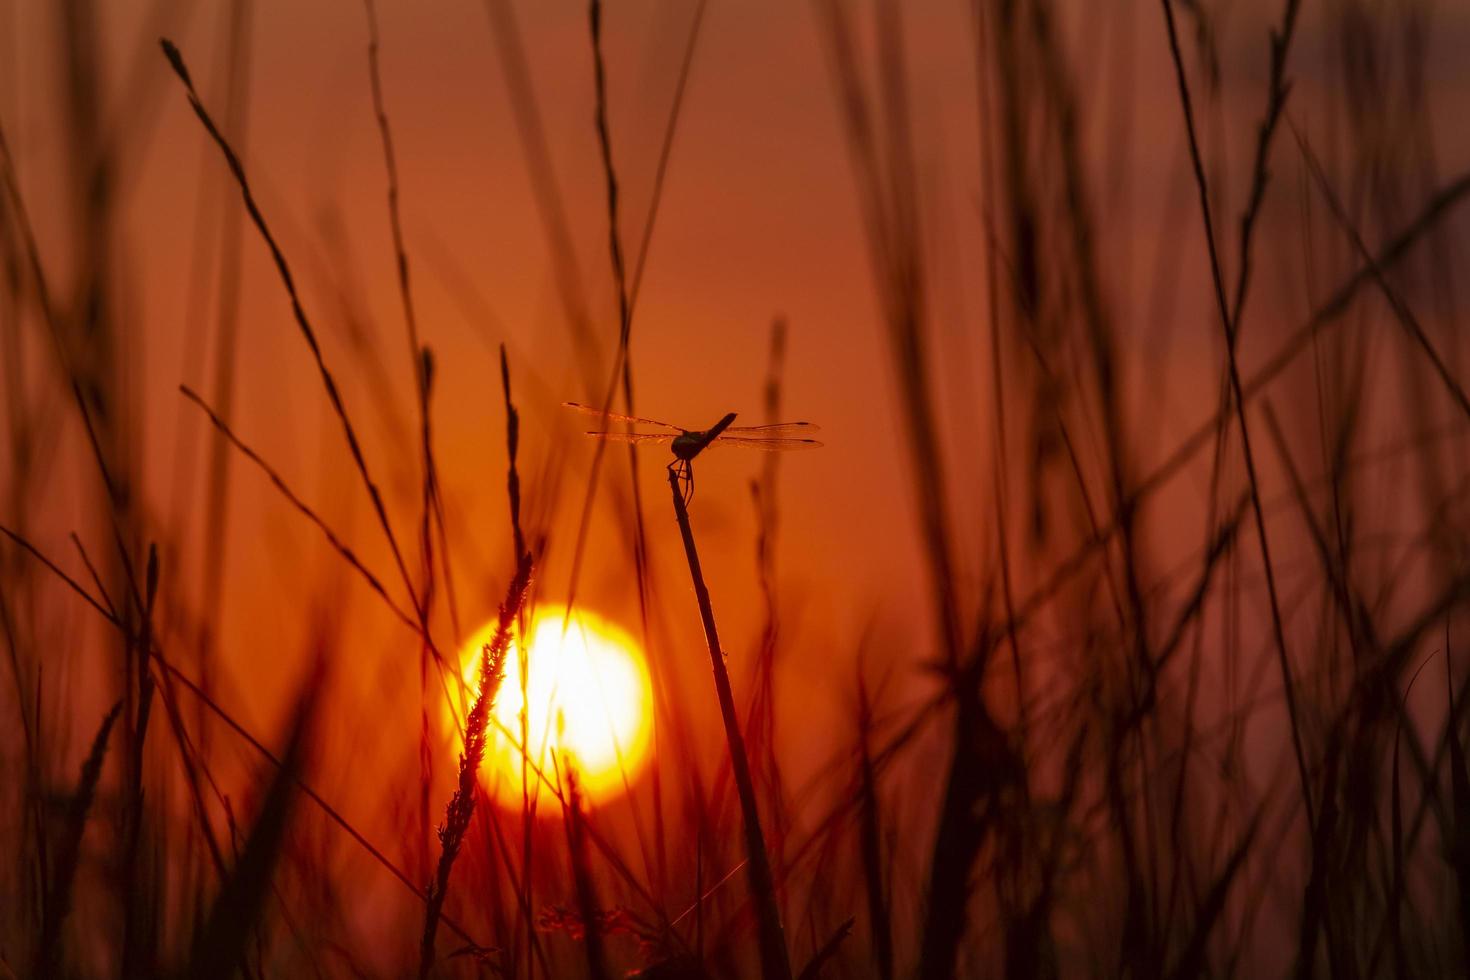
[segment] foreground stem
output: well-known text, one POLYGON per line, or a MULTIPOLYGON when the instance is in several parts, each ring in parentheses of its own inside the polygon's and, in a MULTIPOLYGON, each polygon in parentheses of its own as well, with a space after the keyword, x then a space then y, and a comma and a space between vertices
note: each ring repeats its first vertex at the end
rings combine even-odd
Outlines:
POLYGON ((736 709, 720 643, 708 590, 705 584, 685 502, 681 493, 676 472, 671 467, 669 477, 674 507, 685 549, 711 658, 716 689, 727 739, 732 769, 743 815, 749 884, 757 914, 763 976, 768 980, 790 980, 792 975, 768 857, 765 846, 744 740, 738 725, 736 709))

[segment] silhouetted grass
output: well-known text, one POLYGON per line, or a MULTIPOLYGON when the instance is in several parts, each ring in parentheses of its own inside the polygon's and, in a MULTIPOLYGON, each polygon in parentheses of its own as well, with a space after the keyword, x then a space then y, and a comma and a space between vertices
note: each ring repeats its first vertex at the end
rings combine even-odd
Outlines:
MULTIPOLYGON (((850 450, 885 432, 911 504, 853 531, 904 557, 870 595, 837 568, 800 582, 779 555, 811 541, 796 517, 844 500, 785 502, 775 460, 694 515, 670 473, 678 544, 641 513, 641 445, 615 479, 544 424, 564 397, 634 411, 634 369, 699 352, 698 319, 655 361, 642 343, 660 227, 678 171, 675 142, 717 84, 722 108, 765 90, 726 70, 733 33, 702 1, 669 14, 652 138, 637 143, 622 8, 589 0, 579 57, 553 66, 539 43, 565 20, 542 14, 523 38, 520 1, 485 0, 487 56, 505 91, 523 162, 561 330, 512 376, 493 273, 417 237, 423 158, 399 145, 417 80, 392 74, 414 41, 381 31, 376 0, 339 16, 350 44, 366 24, 366 78, 344 98, 365 109, 384 198, 327 202, 323 256, 290 241, 289 210, 262 204, 277 166, 247 154, 246 108, 262 112, 252 4, 233 0, 211 22, 219 68, 197 86, 176 47, 126 44, 96 0, 62 0, 33 59, 54 71, 0 131, 0 636, 8 662, 0 830, 0 974, 47 976, 930 977, 1461 976, 1470 950, 1470 681, 1456 657, 1470 590, 1461 256, 1470 173, 1441 126, 1470 96, 1445 72, 1463 17, 1425 4, 1122 5, 992 0, 920 12, 896 0, 816 0, 814 60, 826 55, 837 123, 781 137, 844 140, 888 391, 857 393, 862 431, 836 433, 850 450), (633 601, 654 687, 654 754, 643 780, 625 766, 616 799, 590 794, 573 757, 541 767, 537 731, 492 714, 505 660, 544 600, 579 607, 584 590, 633 601), (370 551, 324 489, 269 456, 249 409, 246 220, 261 239, 376 525, 370 551), (177 76, 205 150, 189 262, 164 270, 138 228, 138 166, 187 170, 177 144, 149 140, 177 76), (239 516, 238 451, 313 530, 287 542, 254 536, 239 516), (409 356, 373 333, 371 269, 354 269, 357 213, 385 216, 382 271, 409 356), (503 410, 507 466, 435 454, 435 430, 494 431, 503 410), (177 388, 208 417, 209 454, 196 460, 192 408, 167 454, 152 396, 177 388), (439 271, 491 356, 463 357, 420 275, 439 271), (478 652, 478 687, 457 675, 462 619, 499 600, 494 640, 478 652), (158 351, 159 287, 185 294, 183 376, 158 351), (492 741, 520 751, 520 805, 487 806, 492 741), (719 718, 681 613, 679 545, 694 586, 719 718), (566 72, 584 142, 564 142, 540 80, 566 72), (950 92, 953 50, 923 48, 952 27, 974 74, 950 92), (488 535, 475 516, 504 489, 509 518, 488 535), (755 520, 747 540, 718 512, 733 496, 755 520), (294 703, 267 679, 307 663, 294 703), (572 573, 566 595, 540 596, 544 569, 572 573), (722 646, 709 585, 729 596, 718 625, 751 649, 722 646), (434 797, 446 801, 436 862, 429 833, 434 797), (327 354, 339 319, 351 352, 340 365, 327 354), (369 418, 350 412, 353 382, 370 390, 369 418), (434 764, 446 741, 462 748, 457 768, 434 764), (580 251, 589 241, 605 259, 594 279, 580 251), (305 632, 305 660, 277 638, 305 632), (606 513, 618 532, 594 550, 606 513), (332 302, 310 302, 320 272, 332 302)), ((778 422, 814 368, 864 363, 866 335, 807 314, 771 330, 764 421, 778 422)), ((24 43, 33 18, 0 13, 0 65, 24 43)), ((148 12, 146 33, 187 37, 183 4, 148 12)), ((714 400, 744 381, 689 378, 714 400)), ((746 46, 740 65, 769 71, 763 48, 746 46)), ((828 494, 867 476, 827 471, 828 494)), ((822 156, 792 146, 793 173, 822 156)), ((792 213, 840 229, 845 215, 792 213)))
POLYGON ((419 601, 385 508, 380 490, 370 475, 357 433, 349 418, 334 377, 325 362, 317 335, 304 309, 286 258, 269 229, 255 199, 240 161, 201 102, 179 51, 169 39, 160 39, 160 45, 168 62, 185 87, 191 107, 208 134, 218 147, 240 189, 245 207, 268 249, 289 298, 294 319, 311 353, 329 401, 340 422, 351 456, 368 494, 413 604, 418 607, 419 601))
POLYGON ((434 878, 427 890, 427 905, 419 965, 419 977, 427 977, 435 961, 434 941, 448 888, 450 874, 469 827, 475 808, 479 770, 488 734, 487 726, 504 674, 504 665, 515 625, 530 584, 533 563, 529 554, 522 554, 500 609, 496 632, 492 641, 483 648, 480 664, 478 690, 465 723, 464 748, 460 758, 458 784, 438 833, 441 851, 434 878))

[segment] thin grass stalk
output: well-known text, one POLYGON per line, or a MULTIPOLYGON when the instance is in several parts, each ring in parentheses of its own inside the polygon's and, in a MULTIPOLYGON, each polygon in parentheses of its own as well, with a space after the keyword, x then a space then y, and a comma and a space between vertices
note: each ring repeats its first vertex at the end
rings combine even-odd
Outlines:
POLYGON ((1466 416, 1470 418, 1470 398, 1451 371, 1445 360, 1410 307, 1388 280, 1374 259, 1355 224, 1344 208, 1310 146, 1299 130, 1287 120, 1310 172, 1330 210, 1361 260, 1366 264, 1379 288, 1404 330, 1419 347, 1456 405, 1466 416))
MULTIPOLYGON (((1243 386, 1247 402, 1259 396, 1321 338, 1323 328, 1340 325, 1362 288, 1372 280, 1370 265, 1360 265, 1289 334, 1287 338, 1243 386)), ((1470 171, 1445 184, 1408 223, 1402 226, 1378 251, 1375 264, 1386 270, 1404 260, 1412 247, 1429 234, 1470 195, 1470 171)), ((1181 474, 1198 453, 1209 444, 1231 412, 1230 406, 1221 406, 1214 415, 1183 437, 1158 465, 1134 485, 1126 504, 1136 509, 1181 474)), ((1015 622, 1007 626, 1020 628, 1088 565, 1092 555, 1108 545, 1121 528, 1116 519, 1102 528, 1059 564, 1049 577, 1018 603, 1015 622)))
MULTIPOLYGON (((367 54, 371 95, 385 164, 390 231, 414 385, 419 421, 421 480, 421 499, 419 533, 422 574, 421 598, 417 610, 423 634, 427 636, 435 585, 434 537, 432 531, 436 479, 429 422, 429 402, 433 365, 429 349, 421 344, 412 293, 409 263, 401 223, 397 161, 384 99, 379 59, 380 36, 374 0, 364 0, 369 36, 367 54)), ((430 651, 426 642, 420 643, 420 832, 418 836, 422 866, 426 874, 429 861, 428 836, 433 753, 430 745, 428 711, 429 696, 428 681, 430 651)))
POLYGON ((106 607, 88 592, 84 587, 27 539, 14 530, 0 523, 0 535, 3 535, 37 561, 71 590, 90 605, 115 627, 121 629, 122 623, 121 616, 111 608, 110 603, 106 607))
MULTIPOLYGON (((1246 413, 1246 393, 1241 377, 1235 348, 1239 325, 1226 298, 1223 275, 1219 259, 1208 188, 1198 142, 1186 73, 1180 52, 1172 7, 1167 0, 1161 0, 1184 118, 1191 159, 1194 168, 1215 296, 1226 341, 1230 385, 1250 489, 1260 551, 1267 581, 1273 636, 1276 646, 1301 791, 1309 828, 1315 828, 1316 820, 1311 781, 1302 740, 1301 723, 1273 567, 1246 413)), ((1273 69, 1272 101, 1262 135, 1257 167, 1264 169, 1265 148, 1285 94, 1278 72, 1273 69)), ((1235 310, 1237 314, 1244 299, 1244 283, 1247 267, 1243 266, 1235 310)), ((1296 8, 1295 0, 1288 0, 1286 18, 1288 39, 1296 8)), ((1276 55, 1284 59, 1284 47, 1273 34, 1273 66, 1276 55)), ((1249 210, 1242 224, 1248 233, 1253 218, 1249 210)), ((1258 200, 1257 192, 1253 190, 1253 201, 1258 200)))
MULTIPOLYGON (((524 924, 526 940, 527 976, 534 976, 533 952, 540 950, 532 912, 534 853, 534 815, 531 798, 528 708, 529 648, 523 643, 518 650, 522 709, 518 714, 521 751, 521 789, 522 871, 520 883, 516 884, 518 925, 524 924)), ((503 342, 499 348, 502 387, 506 414, 507 474, 507 494, 512 534, 517 560, 527 553, 521 519, 521 486, 517 463, 520 433, 520 417, 512 398, 511 379, 507 352, 503 342)), ((526 636, 524 617, 520 617, 521 635, 526 636)))
POLYGON ((241 192, 246 210, 269 250, 274 264, 288 296, 296 324, 311 353, 332 408, 340 423, 356 468, 368 494, 412 603, 417 609, 420 602, 387 513, 379 488, 372 478, 354 426, 351 421, 333 375, 327 365, 315 331, 303 307, 290 268, 257 203, 241 162, 202 104, 180 52, 172 42, 165 38, 159 40, 164 54, 173 70, 185 87, 190 106, 208 134, 218 147, 241 192))
MULTIPOLYGON (((1056 114, 1059 149, 1077 284, 1101 412, 1112 499, 1120 529, 1124 578, 1129 605, 1134 663, 1143 689, 1130 691, 1134 713, 1153 704, 1157 674, 1148 647, 1149 630, 1142 595, 1136 527, 1137 508, 1128 507, 1131 457, 1119 396, 1119 361, 1115 348, 1116 335, 1105 299, 1094 246, 1096 236, 1082 168, 1084 152, 1080 144, 1077 99, 1052 27, 1047 5, 1034 3, 1031 17, 1046 89, 1056 114)), ((1087 499, 1080 463, 1072 462, 1083 497, 1087 499)), ((1075 456, 1072 440, 1062 429, 1069 456, 1075 456)), ((1110 563, 1105 563, 1110 589, 1115 589, 1110 563)), ((1121 615, 1121 602, 1115 597, 1125 629, 1130 623, 1121 615)))
MULTIPOLYGON (((595 122, 606 193, 609 250, 618 305, 619 337, 614 363, 614 377, 620 377, 625 413, 636 412, 630 350, 633 303, 620 231, 620 189, 614 162, 608 108, 608 90, 602 45, 602 6, 600 0, 590 0, 589 19, 595 86, 595 122)), ((649 640, 649 564, 647 534, 636 447, 630 444, 626 447, 632 505, 633 549, 639 605, 640 630, 645 646, 649 640)), ((673 112, 665 136, 665 144, 655 181, 652 208, 645 224, 644 250, 638 256, 640 274, 662 190, 662 179, 682 98, 682 89, 699 24, 696 20, 673 112)), ((605 449, 605 441, 598 441, 574 554, 572 583, 568 591, 567 612, 572 610, 601 454, 605 449)), ((654 873, 641 812, 635 807, 631 813, 648 874, 654 873)), ((605 413, 612 404, 615 382, 610 381, 601 408, 605 413)))
POLYGON ((1261 211, 1270 175, 1269 158, 1274 135, 1284 112, 1291 86, 1285 77, 1285 70, 1302 0, 1285 0, 1280 27, 1269 34, 1270 60, 1267 94, 1268 102, 1264 116, 1258 128, 1252 168, 1252 182, 1247 204, 1241 216, 1238 246, 1236 288, 1229 318, 1231 336, 1238 334, 1244 304, 1250 283, 1253 232, 1261 211))
POLYGON ((116 614, 116 609, 95 566, 80 539, 75 532, 71 532, 69 536, 73 543, 88 572, 93 584, 109 610, 116 614))
POLYGON ((510 372, 505 345, 501 344, 499 349, 502 386, 506 413, 508 466, 507 479, 507 492, 514 547, 517 558, 528 553, 521 521, 521 483, 517 466, 519 442, 519 414, 512 399, 510 372))
MULTIPOLYGON (((1003 600, 1007 618, 1006 640, 1011 652, 1016 692, 1017 740, 1024 754, 1028 728, 1025 676, 1018 635, 1008 528, 1008 489, 1010 477, 1001 322, 997 265, 998 243, 992 234, 986 240, 984 279, 989 325, 995 448, 994 484, 995 536, 997 542, 1003 600)), ((971 11, 974 33, 977 90, 976 101, 979 116, 981 183, 987 227, 993 227, 993 203, 998 192, 995 176, 994 149, 990 123, 992 108, 986 62, 989 56, 987 22, 984 0, 972 0, 971 11)))
MULTIPOLYGON (((222 621, 229 539, 228 528, 231 488, 229 447, 220 440, 210 441, 205 506, 205 537, 201 545, 203 586, 197 662, 201 686, 213 691, 218 623, 222 621)), ((213 383, 214 402, 223 417, 230 418, 234 408, 243 265, 241 261, 244 239, 239 209, 228 207, 228 186, 221 177, 216 185, 209 185, 211 201, 219 211, 218 291, 216 296, 213 383)), ((247 131, 253 30, 252 4, 246 0, 232 0, 224 27, 227 52, 225 130, 242 143, 247 131)), ((207 756, 210 734, 205 714, 198 716, 200 751, 207 756)))
MULTIPOLYGON (((243 454, 265 472, 278 491, 301 513, 319 528, 337 553, 355 570, 359 572, 392 612, 421 638, 441 668, 445 667, 444 660, 427 628, 427 620, 412 618, 395 603, 383 585, 315 512, 296 495, 273 468, 237 436, 230 428, 199 396, 186 386, 180 385, 181 392, 204 411, 214 426, 243 454)), ((439 677, 448 699, 448 688, 442 668, 439 677)))
POLYGON ((296 510, 304 516, 322 532, 328 543, 364 580, 369 587, 398 619, 418 634, 422 629, 422 623, 403 610, 391 596, 380 579, 364 565, 352 548, 345 544, 323 519, 286 484, 283 477, 253 449, 236 435, 233 430, 199 395, 186 385, 179 385, 180 392, 204 412, 213 426, 251 462, 261 469, 274 486, 296 510))
POLYGON ((1312 510, 1305 483, 1293 458, 1286 436, 1269 400, 1262 406, 1267 428, 1288 478, 1305 526, 1318 554, 1329 589, 1341 616, 1351 644, 1354 662, 1359 662, 1366 653, 1377 653, 1377 642, 1368 619, 1367 607, 1357 600, 1353 593, 1351 583, 1344 577, 1346 570, 1334 557, 1331 543, 1312 510), (1360 642, 1369 649, 1359 650, 1360 642))
POLYGON ((379 59, 380 36, 374 0, 363 0, 369 28, 368 56, 369 76, 374 113, 380 138, 387 180, 387 204, 398 288, 406 328, 410 363, 413 372, 417 405, 419 410, 425 505, 421 534, 428 535, 428 500, 432 490, 432 460, 429 450, 427 365, 424 361, 412 291, 409 262, 404 241, 399 202, 400 194, 397 163, 391 129, 385 105, 379 59))
POLYGON ((118 809, 122 879, 132 898, 122 908, 121 975, 128 977, 145 974, 155 967, 157 928, 143 935, 145 915, 156 925, 157 894, 137 889, 136 851, 141 821, 142 750, 152 692, 146 645, 138 646, 134 611, 147 614, 136 583, 124 528, 131 534, 135 515, 125 440, 117 429, 122 407, 109 401, 118 388, 117 364, 113 344, 110 282, 114 183, 112 147, 101 135, 101 103, 98 97, 96 15, 88 0, 71 0, 58 7, 64 29, 65 81, 70 111, 67 128, 80 182, 74 187, 79 221, 80 271, 74 302, 75 316, 64 316, 53 298, 23 200, 8 143, 0 130, 0 155, 13 223, 23 243, 35 290, 35 298, 62 375, 77 408, 106 496, 101 519, 112 531, 119 566, 136 600, 122 608, 124 646, 121 679, 124 726, 124 804, 118 809), (69 327, 77 334, 70 346, 65 338, 69 327), (92 416, 101 416, 101 435, 92 416))
MULTIPOLYGON (((602 413, 610 410, 620 380, 622 388, 625 410, 628 414, 635 412, 629 351, 632 315, 625 260, 619 228, 620 189, 613 160, 607 105, 607 87, 602 46, 602 9, 600 0, 590 0, 589 23, 593 57, 595 108, 594 119, 604 180, 610 257, 617 301, 619 330, 611 374, 599 404, 602 413)), ((648 634, 647 543, 635 447, 630 444, 627 449, 633 506, 635 570, 639 593, 640 617, 645 638, 648 634)), ((597 487, 607 445, 607 440, 599 440, 595 446, 573 551, 571 577, 565 610, 569 616, 574 604, 597 487)))
POLYGON ((427 890, 425 923, 420 949, 419 980, 427 977, 435 961, 434 940, 448 888, 450 874, 473 815, 476 801, 477 776, 486 743, 487 725, 504 673, 504 659, 508 652, 513 629, 529 587, 533 566, 529 555, 522 555, 501 607, 496 632, 491 642, 483 647, 479 675, 479 690, 466 722, 464 750, 461 755, 457 788, 446 810, 446 817, 438 832, 441 854, 435 875, 427 890))
MULTIPOLYGON (((750 486, 757 524, 756 569, 765 612, 754 671, 754 682, 745 729, 751 741, 759 780, 764 786, 771 823, 771 848, 777 854, 782 854, 789 829, 785 794, 776 742, 774 667, 781 633, 776 578, 776 549, 781 517, 776 490, 780 453, 767 453, 759 479, 751 481, 750 486)), ((768 367, 763 393, 765 425, 779 424, 787 329, 786 320, 778 318, 772 323, 768 367)), ((783 920, 788 906, 782 904, 783 920)))
MULTIPOLYGON (((217 797, 223 800, 223 796, 205 758, 201 747, 196 747, 188 735, 178 704, 178 698, 171 676, 166 671, 161 674, 162 699, 170 726, 174 735, 195 815, 215 870, 221 881, 227 876, 226 864, 213 826, 210 821, 199 779, 199 771, 203 771, 217 797)), ((208 717, 206 708, 200 702, 196 717, 205 719, 199 726, 201 733, 207 731, 208 717)))
MULTIPOLYGON (((620 191, 613 160, 607 105, 607 87, 602 46, 602 6, 600 0, 591 0, 589 7, 590 34, 592 43, 596 109, 594 116, 605 186, 608 221, 608 241, 619 313, 619 336, 617 360, 620 367, 626 364, 631 323, 626 269, 618 223, 620 191)), ((627 375, 624 370, 623 376, 626 387, 627 375)))
MULTIPOLYGON (((146 570, 146 597, 140 601, 141 630, 137 636, 126 638, 136 676, 129 682, 135 684, 135 713, 127 767, 128 790, 125 849, 123 853, 124 877, 129 896, 124 921, 122 972, 124 976, 145 976, 156 971, 159 923, 156 918, 158 898, 156 886, 143 879, 139 851, 143 843, 144 805, 144 771, 146 740, 155 690, 150 664, 152 644, 154 609, 157 593, 159 569, 156 548, 150 545, 146 570)), ((128 555, 119 556, 131 576, 128 555)))
POLYGON ((845 6, 835 0, 825 0, 817 5, 833 62, 850 153, 859 183, 859 197, 892 354, 895 362, 912 463, 910 470, 920 504, 919 511, 942 654, 951 667, 959 662, 963 645, 961 621, 957 606, 941 453, 927 365, 927 302, 918 208, 917 165, 913 158, 903 54, 902 18, 893 0, 878 0, 882 116, 875 111, 859 60, 856 33, 845 6), (879 131, 878 117, 888 121, 889 131, 879 131))
MULTIPOLYGON (((103 86, 101 18, 96 0, 64 0, 52 6, 60 32, 61 95, 64 111, 59 121, 68 159, 68 200, 75 250, 75 275, 69 309, 56 325, 58 349, 66 345, 61 337, 69 339, 69 357, 62 355, 81 413, 90 426, 95 416, 101 436, 91 432, 108 496, 101 513, 104 523, 126 529, 131 540, 135 510, 128 440, 122 430, 127 408, 121 400, 124 360, 117 347, 120 335, 114 284, 115 260, 121 239, 118 233, 118 152, 103 86)), ((131 695, 124 693, 124 740, 131 738, 131 695)), ((136 665, 127 663, 123 688, 130 691, 136 665)), ((125 916, 132 916, 143 904, 140 900, 124 908, 125 916)))
POLYGON ((741 807, 747 856, 748 878, 757 919, 763 978, 767 980, 790 980, 792 975, 773 877, 762 831, 754 786, 721 645, 708 589, 705 583, 687 509, 676 472, 670 467, 668 479, 709 651, 732 771, 741 807))
MULTIPOLYGON (((626 355, 632 318, 642 284, 692 65, 707 6, 706 0, 700 0, 694 14, 654 175, 650 204, 633 269, 631 283, 625 283, 618 229, 616 174, 612 164, 611 143, 607 121, 606 88, 600 39, 600 5, 594 3, 590 13, 594 60, 596 100, 596 123, 608 195, 610 248, 618 290, 620 314, 620 341, 612 375, 616 378, 620 360, 626 412, 634 413, 631 368, 626 355)), ((650 641, 647 578, 648 561, 647 538, 635 455, 629 446, 629 459, 635 518, 635 561, 637 566, 641 633, 646 648, 650 641)), ((601 443, 595 450, 573 553, 573 567, 567 605, 569 613, 575 596, 604 447, 601 443)), ((658 889, 662 894, 666 881, 666 852, 663 828, 663 796, 655 730, 653 782, 658 889)), ((514 40, 513 22, 507 6, 501 18, 510 29, 509 40, 514 40)), ((611 381, 601 407, 605 410, 610 406, 614 387, 611 381)), ((654 673, 655 688, 661 688, 659 674, 654 673)), ((531 103, 528 92, 518 103, 531 103)), ((644 833, 639 823, 640 844, 644 833)))

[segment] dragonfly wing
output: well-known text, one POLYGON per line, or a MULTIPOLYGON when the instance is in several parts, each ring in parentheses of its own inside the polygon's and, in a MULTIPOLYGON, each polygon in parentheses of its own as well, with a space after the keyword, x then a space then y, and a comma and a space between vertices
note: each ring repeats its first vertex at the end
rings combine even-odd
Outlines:
POLYGON ((715 446, 727 446, 773 452, 813 449, 822 447, 823 443, 817 440, 808 438, 760 437, 739 435, 727 436, 722 435, 710 445, 715 446))
POLYGON ((605 412, 595 407, 568 401, 563 403, 563 407, 610 422, 618 422, 648 425, 671 430, 676 433, 684 431, 678 427, 665 422, 641 417, 631 416, 610 412, 605 412))
POLYGON ((638 444, 646 444, 669 443, 676 437, 678 433, 633 433, 614 431, 588 431, 587 435, 610 442, 638 444))
POLYGON ((820 431, 820 426, 809 422, 790 422, 776 424, 749 426, 731 426, 726 431, 733 434, 755 437, 804 436, 810 433, 820 431))

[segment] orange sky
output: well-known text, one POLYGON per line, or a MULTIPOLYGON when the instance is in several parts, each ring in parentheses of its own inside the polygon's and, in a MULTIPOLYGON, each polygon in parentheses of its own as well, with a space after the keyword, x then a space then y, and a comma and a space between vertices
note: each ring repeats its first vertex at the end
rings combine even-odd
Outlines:
MULTIPOLYGON (((875 618, 887 618, 900 645, 926 648, 923 578, 890 369, 822 40, 810 7, 780 0, 711 3, 698 51, 631 341, 639 412, 699 427, 734 409, 757 421, 772 316, 790 320, 784 415, 821 422, 826 449, 783 459, 781 573, 800 639, 848 652, 875 618)), ((507 343, 522 413, 527 494, 547 453, 567 453, 575 486, 591 453, 557 403, 597 398, 580 385, 488 19, 479 2, 382 2, 382 76, 400 164, 403 214, 423 335, 438 357, 437 449, 463 555, 462 599, 469 617, 489 615, 510 563, 504 523, 502 414, 493 345, 507 343), (448 282, 465 276, 494 314, 471 324, 448 282)), ((304 296, 391 498, 400 535, 411 535, 413 458, 398 453, 346 340, 339 291, 371 322, 405 421, 410 388, 384 199, 384 172, 368 87, 365 16, 357 1, 254 4, 245 160, 267 215, 304 285, 304 296), (340 269, 322 228, 338 220, 350 268, 340 269)), ((128 2, 104 5, 110 118, 123 136, 121 289, 127 297, 131 391, 145 424, 145 497, 166 524, 180 436, 202 459, 204 427, 175 391, 181 381, 211 392, 207 361, 188 360, 186 335, 213 325, 187 320, 200 183, 219 194, 224 171, 151 41, 159 33, 177 40, 211 109, 223 113, 222 4, 128 2), (123 86, 137 65, 145 84, 123 86)), ((1137 414, 1160 421, 1162 440, 1140 451, 1153 458, 1213 407, 1195 382, 1213 378, 1218 352, 1194 212, 1179 240, 1158 240, 1166 188, 1185 161, 1158 11, 1142 4, 1130 48, 1074 4, 1059 4, 1078 55, 1097 182, 1120 138, 1130 182, 1097 192, 1109 289, 1121 324, 1143 321, 1158 249, 1180 250, 1178 328, 1165 373, 1144 344, 1127 351, 1137 414)), ((973 58, 964 3, 905 4, 917 136, 934 284, 933 369, 956 489, 983 485, 989 415, 973 58)), ((384 574, 391 567, 264 248, 246 231, 234 424, 384 574)), ((584 4, 515 3, 594 326, 608 350, 616 333, 584 4)), ((321 597, 300 587, 338 564, 258 474, 234 460, 226 633, 242 672, 264 652, 299 649, 302 617, 321 597)), ((630 251, 638 239, 692 3, 649 0, 608 4, 605 32, 614 150, 625 193, 622 232, 630 251)), ((54 123, 57 94, 50 4, 0 2, 0 107, 44 249, 65 282, 66 228, 60 201, 64 140, 54 123)), ((748 649, 759 623, 747 485, 761 460, 732 452, 700 461, 695 513, 730 650, 748 649)), ((1238 26, 1266 22, 1250 4, 1228 21, 1224 118, 1234 173, 1242 172, 1260 99, 1264 37, 1238 26)), ((677 630, 697 639, 657 456, 642 459, 650 523, 677 630)), ((607 507, 599 512, 582 595, 611 616, 629 618, 636 598, 607 507)), ((1464 93, 1466 19, 1443 13, 1429 70, 1439 90, 1464 93)), ((352 581, 352 628, 367 657, 413 643, 352 581)), ((1326 42, 1311 14, 1300 47, 1298 111, 1309 130, 1326 42)), ((988 512, 961 492, 955 516, 962 567, 972 570, 987 541, 988 512)), ((1262 344, 1304 312, 1274 303, 1271 265, 1260 276, 1262 344)), ((55 543, 78 521, 80 493, 68 484, 45 515, 42 536, 55 543)), ((1437 104, 1445 172, 1470 159, 1470 136, 1437 104)), ((564 596, 568 569, 555 557, 542 580, 546 596, 564 596)), ((620 454, 607 478, 625 482, 620 454)), ((197 576, 196 554, 177 573, 197 576)), ((1246 341, 1246 359, 1266 352, 1246 341)))

